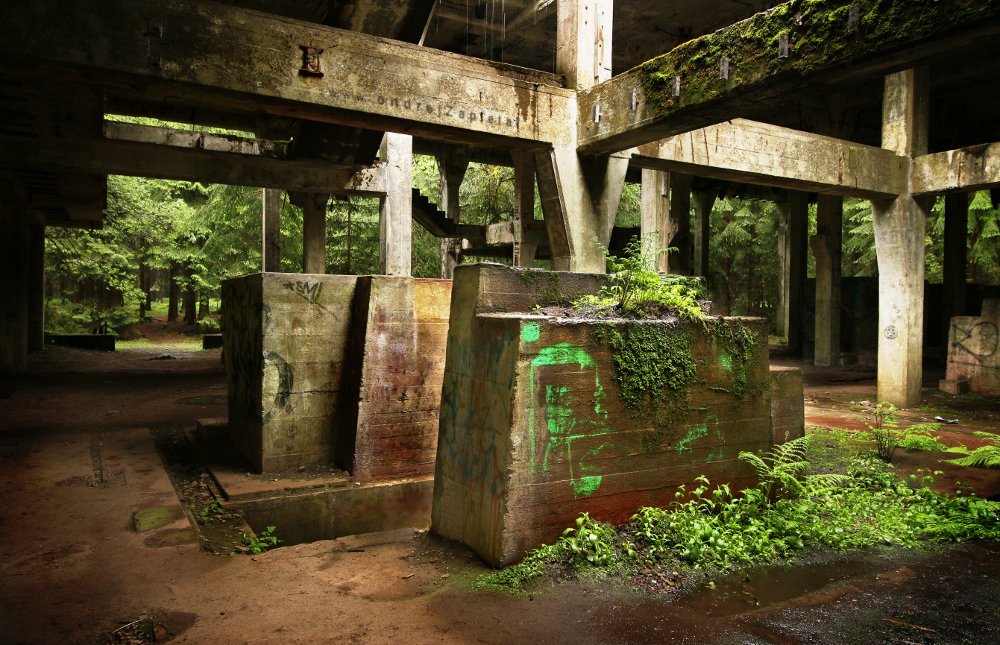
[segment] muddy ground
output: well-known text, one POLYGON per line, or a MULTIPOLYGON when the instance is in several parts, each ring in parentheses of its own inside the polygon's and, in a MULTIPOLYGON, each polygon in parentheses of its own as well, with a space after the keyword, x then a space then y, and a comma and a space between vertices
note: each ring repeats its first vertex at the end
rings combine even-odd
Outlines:
MULTIPOLYGON (((673 602, 607 585, 577 581, 547 583, 521 598, 474 590, 469 583, 488 568, 468 549, 421 531, 408 530, 283 547, 258 555, 217 556, 201 549, 152 438, 184 429, 200 418, 225 416, 225 380, 218 351, 182 351, 156 347, 108 354, 54 347, 31 357, 29 374, 0 383, 0 643, 84 643, 124 642, 146 629, 160 641, 196 643, 574 643, 1000 643, 1000 545, 972 544, 926 552, 897 552, 819 556, 808 566, 762 569, 736 575, 691 598, 673 602)), ((807 369, 807 422, 828 427, 858 427, 862 419, 849 402, 875 399, 874 375, 863 371, 807 369)), ((1000 428, 995 402, 945 397, 925 389, 928 405, 906 418, 924 422, 939 414, 961 419, 948 430, 961 439, 976 429, 1000 428)), ((982 472, 973 483, 985 496, 998 493, 996 473, 982 472)), ((910 468, 934 465, 941 455, 922 455, 910 468)), ((928 372, 927 386, 942 375, 928 372)), ((802 365, 776 356, 777 363, 802 365)))

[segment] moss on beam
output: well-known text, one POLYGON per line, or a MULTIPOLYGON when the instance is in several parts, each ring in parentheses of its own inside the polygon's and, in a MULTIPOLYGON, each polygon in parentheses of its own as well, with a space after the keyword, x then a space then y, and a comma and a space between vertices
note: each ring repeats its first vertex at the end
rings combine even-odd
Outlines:
MULTIPOLYGON (((1000 20, 1000 0, 793 0, 733 25, 685 43, 591 90, 592 101, 600 101, 609 118, 584 129, 582 140, 619 136, 630 129, 642 127, 722 99, 735 98, 766 86, 806 85, 813 77, 897 53, 930 40, 1000 20), (636 112, 627 109, 631 89, 640 89, 646 101, 643 109, 636 112), (858 9, 858 30, 849 32, 850 5, 858 9), (783 34, 788 37, 788 57, 779 58, 779 43, 783 34), (722 78, 720 67, 723 56, 729 59, 729 78, 722 78), (679 96, 674 96, 674 77, 681 79, 679 96), (613 101, 614 109, 604 104, 613 101)), ((591 106, 581 105, 582 114, 591 106)))

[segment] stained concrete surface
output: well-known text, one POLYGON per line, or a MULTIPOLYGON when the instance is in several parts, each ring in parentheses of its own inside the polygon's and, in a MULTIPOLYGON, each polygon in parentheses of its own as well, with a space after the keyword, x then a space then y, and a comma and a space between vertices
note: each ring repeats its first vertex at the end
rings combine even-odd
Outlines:
MULTIPOLYGON (((169 520, 178 502, 150 438, 150 430, 192 425, 196 418, 224 415, 224 404, 177 403, 183 399, 218 396, 225 381, 217 351, 178 354, 174 361, 148 361, 164 352, 136 350, 109 355, 54 348, 32 358, 28 376, 0 382, 12 395, 0 401, 0 542, 0 643, 96 643, 103 635, 148 613, 158 614, 162 640, 196 643, 628 643, 997 643, 1000 545, 970 544, 935 551, 831 556, 803 567, 762 569, 725 580, 693 599, 671 603, 611 586, 578 581, 546 582, 523 598, 472 590, 469 582, 488 568, 465 547, 422 532, 404 530, 280 548, 257 556, 221 557, 203 554, 175 522, 135 533, 136 511, 169 520)), ((808 413, 840 418, 851 416, 831 402, 841 397, 874 396, 874 381, 837 381, 807 368, 808 413)))

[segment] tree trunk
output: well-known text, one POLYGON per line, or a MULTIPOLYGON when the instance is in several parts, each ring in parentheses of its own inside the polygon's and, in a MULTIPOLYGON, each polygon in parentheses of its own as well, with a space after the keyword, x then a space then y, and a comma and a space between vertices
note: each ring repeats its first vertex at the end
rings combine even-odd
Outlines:
POLYGON ((147 265, 143 262, 139 262, 139 287, 146 297, 140 300, 139 307, 139 318, 141 322, 146 315, 146 311, 148 306, 147 273, 147 265))
POLYGON ((189 266, 185 266, 185 274, 188 285, 185 291, 184 298, 184 321, 185 325, 192 325, 196 324, 196 315, 197 311, 196 294, 193 284, 192 277, 192 272, 189 266))
POLYGON ((199 320, 203 319, 209 315, 209 299, 208 294, 202 293, 199 300, 198 315, 199 320))
POLYGON ((179 286, 176 281, 178 270, 178 263, 172 261, 170 268, 168 286, 169 297, 168 312, 168 321, 172 322, 178 320, 178 314, 179 286))

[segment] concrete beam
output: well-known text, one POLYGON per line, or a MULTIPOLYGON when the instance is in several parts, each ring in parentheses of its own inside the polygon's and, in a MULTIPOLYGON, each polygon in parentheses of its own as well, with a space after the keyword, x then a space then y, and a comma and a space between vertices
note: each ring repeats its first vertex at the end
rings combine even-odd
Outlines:
POLYGON ((597 155, 622 150, 738 117, 751 117, 777 106, 794 94, 866 78, 875 78, 913 65, 932 56, 980 38, 988 38, 1000 31, 1000 4, 951 0, 920 4, 911 0, 831 0, 824 2, 793 0, 711 34, 689 41, 664 54, 579 94, 579 151, 597 155), (782 56, 781 41, 786 42, 787 56, 782 56), (596 111, 601 119, 589 118, 596 111))
POLYGON ((973 146, 960 149, 919 156, 913 160, 912 181, 912 194, 929 196, 953 192, 970 192, 1000 187, 1000 142, 973 146))
POLYGON ((803 191, 870 199, 886 198, 904 192, 908 160, 888 150, 744 119, 736 119, 638 147, 640 152, 632 157, 631 166, 691 174, 703 177, 803 191))
POLYGON ((0 167, 13 168, 33 167, 60 172, 75 171, 272 188, 310 192, 372 196, 384 194, 381 175, 373 169, 354 170, 334 167, 323 161, 286 160, 227 152, 219 152, 199 147, 182 147, 154 143, 105 139, 83 140, 52 140, 0 135, 0 167))
POLYGON ((574 133, 564 125, 574 120, 573 92, 560 87, 558 77, 400 42, 215 3, 190 3, 174 0, 84 0, 70 4, 47 0, 13 5, 5 12, 6 24, 20 27, 7 30, 0 44, 0 56, 11 70, 43 78, 85 71, 89 82, 107 85, 142 83, 148 96, 163 96, 217 108, 246 110, 463 142, 537 148, 539 142, 571 145, 574 133), (114 20, 93 20, 96 15, 114 16, 114 20), (39 43, 59 43, 40 48, 39 43))

